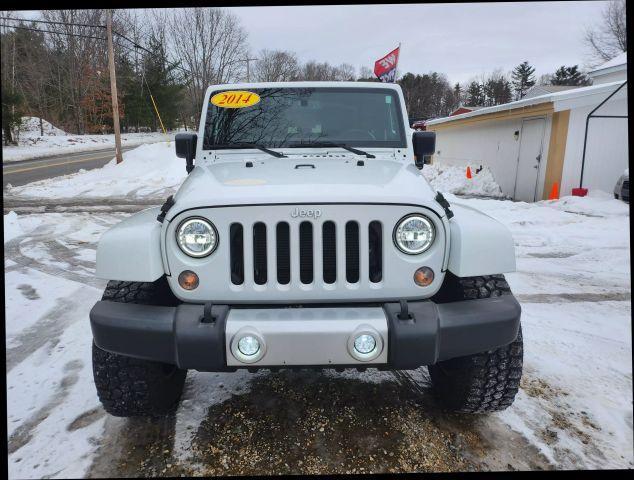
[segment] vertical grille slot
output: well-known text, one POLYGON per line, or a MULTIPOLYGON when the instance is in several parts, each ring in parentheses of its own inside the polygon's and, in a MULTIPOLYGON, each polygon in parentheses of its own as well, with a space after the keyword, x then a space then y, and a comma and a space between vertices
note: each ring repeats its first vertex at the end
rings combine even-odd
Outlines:
POLYGON ((276 227, 276 248, 277 270, 277 280, 279 284, 285 285, 290 283, 290 232, 288 223, 284 222, 279 222, 276 227))
POLYGON ((299 233, 300 274, 300 281, 304 284, 310 284, 313 280, 313 225, 309 222, 305 221, 300 224, 299 233))
POLYGON ((337 266, 336 261, 336 231, 334 222, 328 221, 322 225, 322 243, 323 265, 323 279, 326 284, 333 284, 336 280, 336 270, 337 266))
POLYGON ((376 221, 371 221, 368 227, 369 257, 369 280, 374 283, 380 282, 382 279, 382 257, 383 253, 382 248, 382 226, 380 222, 376 221))
POLYGON ((253 253, 254 275, 254 280, 256 284, 261 285, 265 284, 267 281, 267 257, 266 226, 263 222, 254 223, 253 230, 253 253))
POLYGON ((235 285, 241 285, 244 281, 244 261, 243 228, 241 224, 233 223, 230 227, 230 231, 229 235, 230 239, 230 266, 231 282, 235 285))
POLYGON ((345 231, 346 255, 346 278, 349 283, 357 283, 359 280, 359 227, 357 222, 353 221, 346 222, 345 231))

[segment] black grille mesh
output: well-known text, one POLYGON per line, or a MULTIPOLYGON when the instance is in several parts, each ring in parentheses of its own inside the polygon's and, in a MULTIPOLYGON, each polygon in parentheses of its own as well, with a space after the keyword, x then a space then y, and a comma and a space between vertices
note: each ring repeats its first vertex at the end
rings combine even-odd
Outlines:
POLYGON ((300 265, 300 281, 304 284, 310 284, 313 280, 313 225, 309 222, 305 221, 300 224, 299 234, 300 265))
POLYGON ((254 279, 255 283, 261 285, 267 283, 267 254, 266 250, 267 246, 266 237, 266 224, 259 222, 253 225, 253 249, 254 271, 254 279))
POLYGON ((359 231, 358 222, 350 221, 346 223, 345 231, 346 255, 346 280, 350 283, 357 283, 359 280, 359 231))

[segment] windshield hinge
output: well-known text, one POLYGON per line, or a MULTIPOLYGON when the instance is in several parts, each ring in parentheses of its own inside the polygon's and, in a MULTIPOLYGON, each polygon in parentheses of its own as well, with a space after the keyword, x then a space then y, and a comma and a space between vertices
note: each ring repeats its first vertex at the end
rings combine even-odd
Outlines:
POLYGON ((449 203, 440 192, 437 192, 437 194, 435 198, 435 201, 441 205, 445 211, 448 219, 451 219, 454 215, 454 213, 449 209, 450 205, 449 203))
POLYGON ((166 214, 169 210, 175 203, 174 198, 173 200, 173 195, 170 195, 166 200, 164 204, 161 207, 161 212, 157 217, 157 221, 161 222, 162 224, 166 215, 166 214))

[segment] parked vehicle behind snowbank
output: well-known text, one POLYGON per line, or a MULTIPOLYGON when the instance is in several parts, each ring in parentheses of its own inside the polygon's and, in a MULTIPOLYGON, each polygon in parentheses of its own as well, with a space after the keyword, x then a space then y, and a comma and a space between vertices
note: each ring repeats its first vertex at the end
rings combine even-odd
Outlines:
POLYGON ((399 85, 352 82, 304 82, 221 85, 208 88, 198 133, 177 134, 176 154, 185 159, 188 177, 164 206, 135 214, 102 235, 97 252, 97 276, 111 281, 90 315, 94 339, 93 366, 98 394, 108 413, 124 416, 164 413, 174 408, 180 399, 187 370, 232 371, 238 368, 354 368, 412 369, 428 365, 435 391, 448 409, 464 412, 488 412, 508 408, 517 393, 522 369, 522 343, 519 306, 502 274, 515 270, 514 242, 509 231, 500 223, 473 208, 449 203, 428 185, 421 173, 425 156, 434 153, 434 132, 406 134, 407 116, 399 85))

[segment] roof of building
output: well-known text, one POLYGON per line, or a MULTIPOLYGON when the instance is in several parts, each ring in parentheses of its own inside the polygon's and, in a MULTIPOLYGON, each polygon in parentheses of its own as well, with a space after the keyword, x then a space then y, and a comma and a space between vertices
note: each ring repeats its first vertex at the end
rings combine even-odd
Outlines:
POLYGON ((626 69, 627 67, 627 52, 623 52, 603 64, 598 66, 594 69, 588 72, 588 76, 592 77, 626 69))
POLYGON ((538 89, 551 93, 567 90, 578 88, 580 88, 580 86, 558 85, 537 85, 528 90, 529 91, 530 91, 534 89, 538 89))
POLYGON ((552 85, 535 85, 528 90, 523 98, 530 98, 549 93, 553 93, 577 88, 580 88, 580 86, 574 86, 552 85))
MULTIPOLYGON (((524 98, 520 100, 490 107, 487 107, 458 115, 432 119, 427 122, 428 126, 449 122, 496 112, 505 111, 551 102, 556 103, 563 103, 564 101, 599 94, 605 92, 612 92, 622 84, 622 81, 608 83, 584 87, 568 89, 529 98, 524 98)), ((564 109, 562 104, 562 108, 555 108, 555 112, 564 109)))

